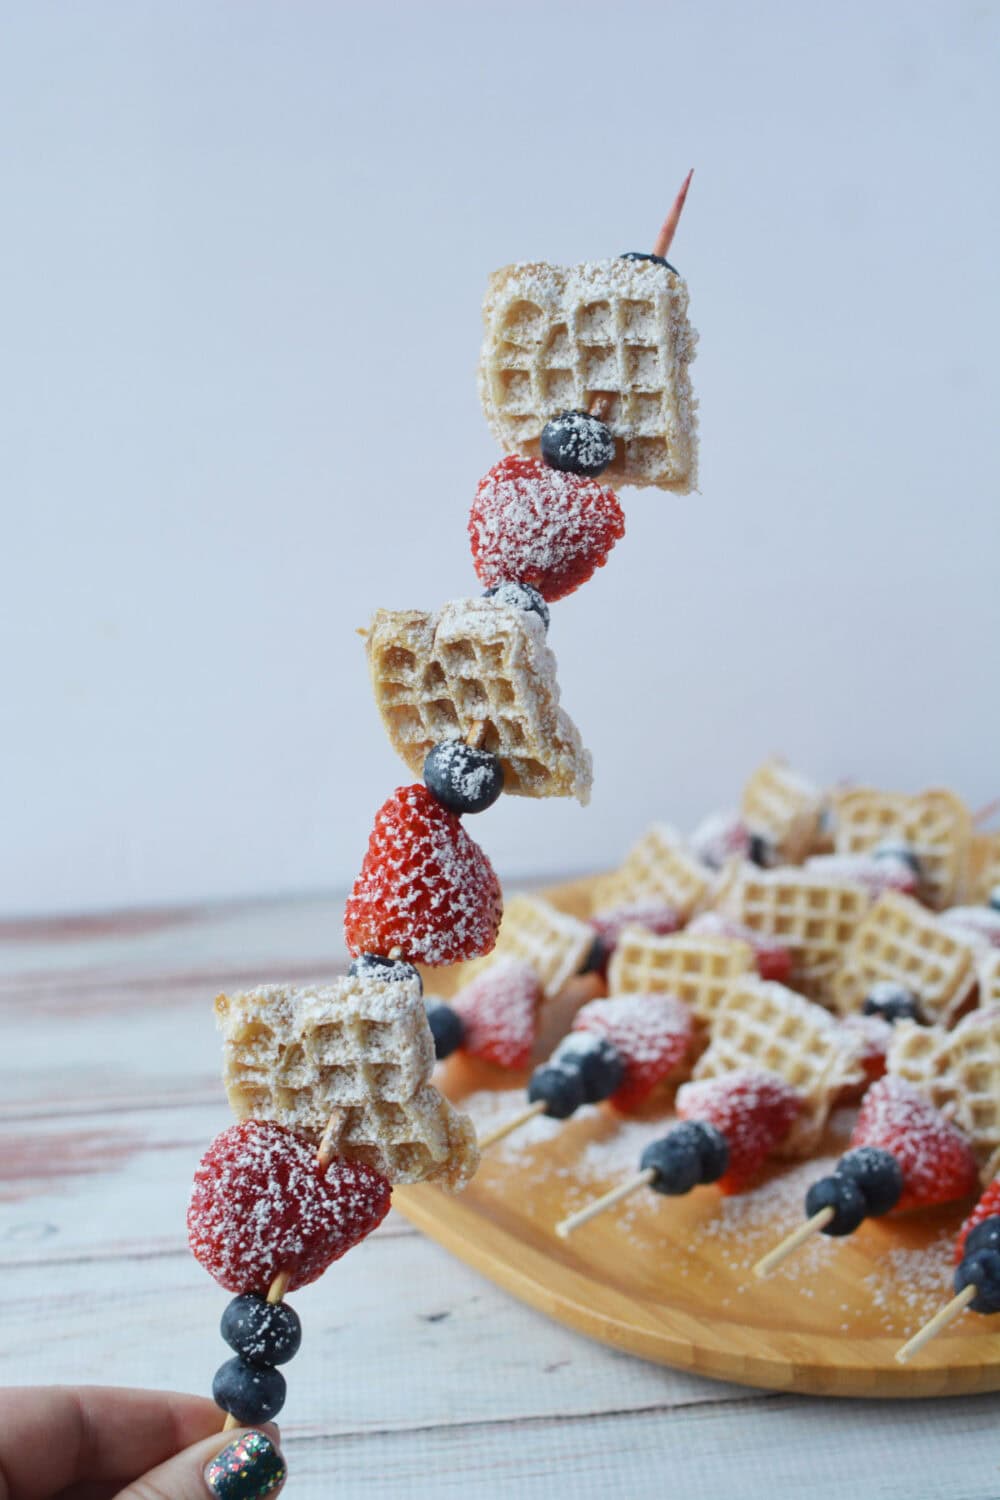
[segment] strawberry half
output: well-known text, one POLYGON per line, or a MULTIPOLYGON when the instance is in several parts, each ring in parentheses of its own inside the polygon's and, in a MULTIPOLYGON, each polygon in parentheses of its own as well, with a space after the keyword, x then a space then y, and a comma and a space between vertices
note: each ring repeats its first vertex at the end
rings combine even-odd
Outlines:
POLYGON ((347 946, 354 955, 366 952, 387 955, 398 948, 405 959, 433 966, 446 965, 488 954, 495 945, 503 909, 499 883, 487 856, 466 833, 458 817, 441 806, 423 784, 398 788, 379 810, 363 864, 346 904, 344 929, 347 946))
POLYGON ((608 1101, 620 1112, 630 1112, 643 1102, 656 1086, 667 1078, 687 1058, 694 1036, 694 1023, 688 1007, 672 996, 659 994, 624 996, 590 1002, 578 1011, 571 1030, 595 1033, 608 1039, 618 1052, 625 1069, 623 1083, 608 1101))
POLYGON ((328 1266, 377 1228, 390 1207, 391 1185, 382 1175, 362 1163, 334 1158, 326 1171, 318 1164, 316 1147, 286 1128, 272 1121, 245 1120, 229 1127, 213 1140, 196 1170, 187 1218, 190 1247, 198 1261, 227 1291, 265 1293, 278 1271, 290 1273, 290 1291, 316 1280, 328 1266))
POLYGON ((464 1027, 463 1052, 504 1069, 521 1070, 529 1065, 537 1033, 538 1015, 542 994, 540 983, 530 963, 514 959, 499 959, 456 996, 452 1004, 464 1027))
POLYGON ((904 1189, 895 1211, 936 1206, 969 1196, 978 1186, 977 1166, 968 1142, 959 1129, 909 1084, 891 1075, 874 1083, 865 1096, 851 1138, 850 1146, 873 1145, 893 1153, 903 1173, 904 1189))
POLYGON ((500 461, 481 479, 471 510, 468 529, 476 574, 487 587, 512 580, 531 585, 550 603, 575 591, 605 562, 616 541, 624 535, 624 516, 614 491, 589 478, 551 468, 538 459, 509 456, 500 461))
POLYGON ((987 1218, 1000 1214, 1000 1176, 990 1183, 961 1227, 955 1246, 955 1262, 960 1262, 964 1254, 965 1243, 971 1231, 987 1218))
POLYGON ((717 1184, 722 1193, 731 1194, 744 1189, 787 1135, 801 1111, 803 1101, 798 1093, 778 1075, 761 1070, 741 1070, 715 1078, 684 1084, 677 1097, 677 1113, 682 1119, 703 1121, 713 1125, 724 1135, 729 1149, 729 1168, 717 1184))

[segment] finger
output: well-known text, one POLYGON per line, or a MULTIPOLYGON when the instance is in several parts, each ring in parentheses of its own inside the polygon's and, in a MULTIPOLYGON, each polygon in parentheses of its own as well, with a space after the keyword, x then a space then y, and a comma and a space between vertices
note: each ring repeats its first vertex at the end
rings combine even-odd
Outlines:
POLYGON ((94 1387, 41 1387, 0 1391, 0 1409, 5 1413, 0 1432, 0 1496, 6 1491, 20 1500, 41 1500, 82 1482, 117 1481, 119 1485, 219 1429, 221 1416, 213 1401, 175 1393, 94 1387))
POLYGON ((135 1481, 120 1492, 116 1500, 210 1500, 260 1500, 277 1495, 283 1486, 287 1471, 282 1454, 274 1441, 258 1428, 228 1433, 224 1444, 221 1435, 194 1445, 135 1481))

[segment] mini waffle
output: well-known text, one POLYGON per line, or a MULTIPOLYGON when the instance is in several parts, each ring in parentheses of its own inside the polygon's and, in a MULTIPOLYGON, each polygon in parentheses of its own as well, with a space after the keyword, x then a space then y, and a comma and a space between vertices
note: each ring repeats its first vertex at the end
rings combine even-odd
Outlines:
POLYGON ((499 959, 516 958, 527 962, 534 969, 546 998, 552 998, 572 976, 581 971, 594 944, 595 932, 587 923, 559 910, 540 898, 528 895, 516 895, 506 903, 497 943, 491 955, 462 967, 462 984, 466 984, 499 959))
POLYGON ((486 599, 453 600, 437 612, 379 610, 367 634, 367 648, 375 700, 393 746, 415 776, 422 776, 425 755, 436 742, 464 737, 482 724, 481 746, 499 756, 504 772, 504 792, 534 797, 574 796, 584 804, 589 798, 592 776, 591 760, 570 717, 560 708, 555 657, 546 644, 544 626, 536 614, 486 599))
POLYGON ((588 410, 595 397, 602 396, 601 415, 616 439, 616 458, 601 478, 606 482, 690 492, 697 483, 697 414, 688 372, 697 337, 688 320, 688 294, 685 282, 672 270, 652 262, 617 258, 568 268, 539 263, 510 265, 491 276, 484 302, 484 336, 479 369, 480 395, 485 418, 503 450, 537 457, 542 426, 564 410, 588 410))
POLYGON ((668 993, 687 1004, 700 1023, 710 1026, 729 987, 736 978, 755 970, 755 953, 749 945, 736 939, 680 933, 667 936, 656 936, 636 927, 625 928, 607 970, 611 996, 633 993, 668 993))
POLYGON ((820 792, 805 778, 778 760, 772 759, 759 766, 743 788, 742 813, 748 827, 767 836, 772 842, 781 861, 797 865, 815 848, 819 840, 825 800, 820 792))
POLYGON ((910 898, 889 891, 879 898, 856 930, 833 982, 832 996, 835 1007, 842 1015, 860 1010, 867 993, 878 980, 893 980, 913 990, 926 1021, 952 1021, 967 999, 976 981, 976 945, 940 924, 934 915, 910 898))
POLYGON ((471 1178, 478 1163, 474 1127, 430 1085, 435 1051, 417 981, 385 982, 366 976, 346 977, 321 986, 270 985, 216 999, 215 1010, 224 1039, 224 1080, 231 1107, 238 1118, 275 1120, 318 1143, 334 1111, 340 1112, 334 1151, 373 1167, 395 1183, 412 1183, 432 1178, 457 1191, 471 1178))
POLYGON ((835 794, 836 830, 835 840, 837 853, 866 852, 886 840, 898 840, 910 845, 920 862, 923 891, 930 905, 940 909, 952 903, 958 893, 967 865, 971 826, 968 810, 958 797, 946 790, 934 790, 911 796, 858 788, 835 794))
POLYGON ((888 1071, 914 1084, 940 1109, 947 1113, 967 1135, 979 1161, 984 1182, 992 1180, 1000 1167, 1000 1005, 972 1011, 950 1033, 936 1027, 922 1028, 911 1022, 896 1026, 887 1059, 888 1071))
POLYGON ((832 1105, 843 1089, 856 1086, 863 1078, 860 1041, 843 1030, 826 1011, 778 983, 748 978, 735 980, 714 1015, 710 1046, 694 1068, 693 1079, 712 1078, 745 1068, 764 1069, 780 1076, 799 1093, 804 1109, 777 1154, 805 1158, 816 1148, 832 1105))
POLYGON ((620 868, 595 882, 592 909, 599 912, 641 901, 657 901, 674 908, 685 921, 707 897, 712 875, 686 848, 680 835, 667 825, 653 824, 633 847, 620 868))
POLYGON ((854 934, 871 903, 870 893, 863 887, 846 881, 830 880, 808 869, 795 867, 764 871, 747 862, 731 870, 716 900, 716 908, 754 931, 780 941, 791 953, 794 983, 813 998, 827 1000, 835 973, 854 934))

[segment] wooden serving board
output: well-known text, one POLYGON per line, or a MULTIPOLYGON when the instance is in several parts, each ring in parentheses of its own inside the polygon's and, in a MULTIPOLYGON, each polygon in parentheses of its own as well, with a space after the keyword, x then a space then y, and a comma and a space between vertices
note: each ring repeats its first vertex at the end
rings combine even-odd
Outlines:
MULTIPOLYGON (((820 1395, 914 1398, 1000 1390, 1000 1320, 968 1314, 906 1366, 895 1363, 894 1352, 950 1294, 951 1244, 963 1216, 960 1209, 867 1224, 846 1241, 818 1236, 769 1280, 757 1281, 750 1268, 761 1254, 801 1219, 805 1187, 843 1151, 851 1121, 846 1111, 836 1117, 823 1150, 831 1161, 785 1164, 751 1193, 727 1199, 710 1187, 673 1199, 643 1189, 563 1242, 552 1231, 561 1218, 635 1170, 642 1144, 662 1130, 664 1117, 623 1121, 606 1107, 587 1108, 562 1125, 542 1118, 486 1151, 477 1177, 463 1194, 451 1197, 431 1184, 395 1190, 393 1203, 418 1228, 515 1296, 584 1334, 648 1360, 740 1384, 820 1395)), ((524 1081, 456 1056, 440 1069, 442 1088, 455 1102, 466 1105, 483 1130, 524 1106, 524 1081)), ((547 891, 545 896, 566 911, 586 912, 589 881, 547 891)), ((447 995, 461 984, 461 970, 425 975, 429 992, 447 995)), ((545 1057, 565 1021, 555 1018, 538 1051, 545 1057)))

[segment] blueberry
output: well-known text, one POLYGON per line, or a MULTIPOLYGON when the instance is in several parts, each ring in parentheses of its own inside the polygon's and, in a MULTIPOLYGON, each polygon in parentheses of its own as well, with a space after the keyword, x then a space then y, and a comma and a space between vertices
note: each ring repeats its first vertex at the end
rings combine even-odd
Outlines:
POLYGON ((988 905, 995 910, 1000 910, 1000 886, 994 886, 990 893, 988 905))
POLYGON ((237 1356, 222 1365, 214 1377, 212 1390, 213 1398, 220 1408, 235 1417, 240 1424, 252 1426, 271 1419, 278 1414, 284 1405, 286 1394, 286 1382, 279 1370, 252 1365, 237 1356))
POLYGON ((610 1040, 595 1033, 570 1032, 557 1049, 553 1059, 555 1065, 577 1071, 581 1076, 585 1103, 596 1103, 608 1098, 620 1087, 624 1079, 625 1067, 622 1058, 610 1040))
POLYGON ((628 251, 621 254, 620 258, 635 261, 648 261, 663 266, 677 274, 679 274, 674 266, 665 258, 649 252, 628 251))
POLYGON ((698 1142, 679 1125, 667 1134, 649 1143, 642 1152, 640 1159, 640 1170, 652 1169, 656 1174, 650 1185, 657 1192, 672 1196, 686 1194, 701 1182, 702 1163, 698 1142))
POLYGON ((915 995, 908 987, 891 980, 882 980, 872 985, 865 998, 862 1009, 865 1015, 876 1015, 893 1025, 902 1019, 920 1020, 919 1004, 915 995))
POLYGON ((354 959, 348 970, 349 975, 356 977, 373 977, 393 982, 417 981, 421 995, 423 991, 422 981, 418 971, 412 964, 400 959, 393 959, 372 953, 363 953, 354 959))
POLYGON ((835 1175, 850 1179, 858 1188, 864 1198, 867 1216, 878 1217, 890 1212, 899 1201, 903 1190, 903 1175, 897 1159, 889 1151, 871 1146, 862 1146, 847 1153, 840 1159, 835 1170, 835 1175))
POLYGON ((301 1342, 301 1323, 293 1308, 285 1302, 273 1304, 258 1294, 244 1294, 234 1298, 226 1308, 221 1321, 221 1336, 247 1363, 265 1368, 286 1363, 297 1353, 301 1342))
POLYGON ((872 857, 876 860, 892 860, 906 865, 918 879, 922 878, 922 869, 920 860, 912 846, 902 840, 886 839, 872 849, 872 857))
POLYGON ((847 1176, 834 1175, 819 1179, 808 1190, 805 1203, 806 1216, 810 1218, 820 1210, 830 1206, 834 1211, 834 1217, 821 1229, 823 1234, 839 1237, 853 1233, 863 1221, 867 1214, 866 1201, 859 1186, 847 1176))
POLYGON ((455 814, 474 814, 484 811, 495 803, 503 791, 504 773, 500 759, 492 752, 471 746, 460 739, 444 740, 433 746, 424 759, 423 781, 438 803, 455 814))
POLYGON ((704 1184, 714 1183, 725 1174, 729 1163, 729 1148, 725 1137, 717 1127, 702 1121, 689 1121, 675 1128, 674 1134, 683 1133, 696 1144, 701 1164, 701 1172, 700 1181, 704 1184))
POLYGON ((986 1314, 1000 1313, 1000 1251, 993 1249, 982 1249, 970 1255, 966 1254, 955 1273, 953 1285, 956 1294, 971 1284, 977 1288, 977 1295, 969 1305, 973 1311, 986 1314))
POLYGON ((603 973, 606 967, 609 956, 607 944, 600 935, 596 934, 588 950, 587 956, 580 971, 582 974, 595 973, 603 973))
POLYGON ((608 426, 597 417, 584 411, 566 411, 549 420, 543 428, 540 441, 541 456, 546 465, 561 471, 594 478, 604 472, 614 460, 616 450, 614 438, 608 426))
POLYGON ((585 1094, 582 1074, 578 1069, 549 1063, 535 1069, 529 1083, 527 1095, 529 1103, 544 1102, 546 1116, 557 1119, 565 1119, 572 1115, 584 1101, 585 1094))
POLYGON ((762 832, 750 831, 748 837, 747 857, 751 862, 763 868, 770 868, 777 863, 775 846, 771 838, 762 832))
POLYGON ((544 598, 538 590, 526 583, 514 581, 506 581, 492 586, 484 591, 483 597, 493 598, 499 603, 528 612, 532 612, 538 615, 547 631, 550 621, 550 611, 544 598))
POLYGON ((983 1220, 971 1230, 966 1238, 964 1246, 964 1255, 968 1256, 973 1253, 983 1250, 1000 1250, 1000 1215, 991 1215, 983 1220))
POLYGON ((433 1038, 436 1058, 442 1061, 463 1045, 465 1030, 464 1024, 458 1013, 444 1001, 434 998, 429 998, 425 1005, 428 1024, 433 1038))

